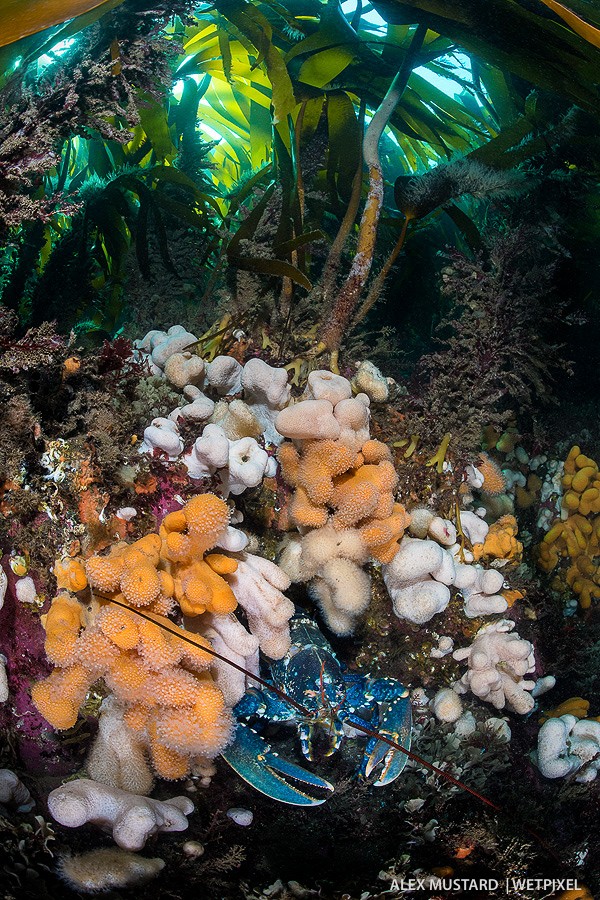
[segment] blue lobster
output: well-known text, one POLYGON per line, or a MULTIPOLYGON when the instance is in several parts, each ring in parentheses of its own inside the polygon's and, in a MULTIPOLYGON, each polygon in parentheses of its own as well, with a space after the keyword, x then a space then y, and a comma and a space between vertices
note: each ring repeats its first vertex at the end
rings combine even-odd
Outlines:
MULTIPOLYGON (((314 758, 313 743, 318 733, 323 733, 328 744, 325 755, 331 755, 339 748, 344 737, 360 735, 360 726, 401 744, 406 750, 410 750, 412 719, 408 690, 392 678, 375 679, 348 671, 340 662, 315 623, 304 614, 296 614, 290 622, 292 643, 289 652, 280 660, 269 663, 269 675, 273 688, 249 689, 233 710, 238 722, 235 741, 221 755, 239 775, 260 792, 278 801, 301 806, 312 806, 322 804, 327 797, 310 796, 308 788, 329 792, 335 790, 330 782, 280 757, 260 735, 247 723, 251 720, 297 725, 303 754, 311 762, 314 758), (302 790, 286 778, 304 785, 302 790)), ((375 770, 378 776, 373 785, 380 786, 393 782, 402 772, 408 756, 375 737, 369 737, 358 774, 367 779, 375 770)))

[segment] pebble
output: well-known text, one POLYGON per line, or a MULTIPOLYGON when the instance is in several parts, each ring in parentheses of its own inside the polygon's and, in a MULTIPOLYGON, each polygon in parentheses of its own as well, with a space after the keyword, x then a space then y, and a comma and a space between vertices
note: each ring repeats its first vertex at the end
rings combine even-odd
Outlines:
POLYGON ((227 816, 238 825, 243 827, 247 827, 251 825, 254 817, 253 813, 249 810, 241 808, 232 808, 227 811, 227 816))
POLYGON ((203 855, 205 851, 204 846, 200 842, 194 841, 186 841, 183 845, 182 850, 185 855, 190 858, 197 858, 203 855))

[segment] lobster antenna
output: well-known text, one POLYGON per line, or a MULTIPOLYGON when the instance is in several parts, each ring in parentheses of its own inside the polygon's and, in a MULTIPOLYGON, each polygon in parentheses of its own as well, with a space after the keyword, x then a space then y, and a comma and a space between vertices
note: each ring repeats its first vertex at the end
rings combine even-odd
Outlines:
MULTIPOLYGON (((409 758, 471 795, 503 816, 508 817, 505 809, 484 795, 448 773, 409 750, 396 741, 354 720, 352 726, 367 735, 376 739, 403 753, 409 758)), ((92 591, 92 595, 98 599, 118 606, 160 627, 198 649, 200 645, 189 637, 179 628, 164 617, 135 609, 122 602, 92 591)), ((214 650, 212 647, 202 645, 200 649, 231 666, 274 693, 280 698, 306 716, 310 716, 311 712, 280 689, 214 650)), ((524 830, 537 841, 540 846, 563 868, 564 864, 549 844, 533 829, 525 823, 522 823, 524 830)))
MULTIPOLYGON (((493 809, 507 819, 508 815, 505 809, 487 797, 436 766, 420 757, 397 742, 376 731, 371 729, 359 722, 352 721, 352 726, 356 729, 387 744, 394 749, 402 751, 409 759, 417 762, 429 770, 442 777, 451 783, 475 797, 480 801, 493 809)), ((521 823, 525 831, 538 842, 541 847, 562 867, 563 862, 550 845, 543 839, 541 835, 525 822, 521 823)))
POLYGON ((410 759, 417 762, 429 770, 441 776, 451 783, 472 795, 485 804, 489 806, 499 813, 503 812, 503 808, 479 792, 465 784, 447 772, 439 768, 433 764, 423 759, 413 752, 392 739, 385 736, 376 731, 371 729, 359 722, 352 721, 352 727, 371 737, 374 737, 393 748, 401 751, 410 759))

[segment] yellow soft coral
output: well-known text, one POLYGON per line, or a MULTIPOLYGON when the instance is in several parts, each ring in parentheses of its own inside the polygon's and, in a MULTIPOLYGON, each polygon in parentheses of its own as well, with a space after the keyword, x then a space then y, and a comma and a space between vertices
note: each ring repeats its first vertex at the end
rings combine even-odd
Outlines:
POLYGON ((564 715, 572 715, 578 719, 587 718, 590 702, 580 697, 572 697, 563 702, 556 708, 548 711, 544 711, 540 716, 539 721, 541 723, 551 718, 558 718, 564 715))
POLYGON ((578 596, 580 605, 584 610, 591 606, 593 599, 600 599, 600 567, 597 560, 600 555, 600 478, 597 463, 580 452, 579 446, 573 446, 565 462, 562 484, 565 491, 563 498, 563 517, 555 521, 539 547, 538 565, 545 572, 552 572, 563 558, 568 560, 569 564, 565 572, 566 582, 578 596))
POLYGON ((563 507, 571 513, 578 512, 583 516, 588 516, 600 512, 600 476, 597 463, 583 454, 578 446, 573 446, 565 462, 562 483, 565 493, 563 497, 563 507))

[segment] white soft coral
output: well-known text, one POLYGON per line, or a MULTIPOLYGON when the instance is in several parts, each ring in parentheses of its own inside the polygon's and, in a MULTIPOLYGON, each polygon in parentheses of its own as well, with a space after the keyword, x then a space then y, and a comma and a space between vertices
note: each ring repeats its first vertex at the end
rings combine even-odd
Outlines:
POLYGON ((527 714, 534 708, 535 701, 531 694, 536 682, 524 677, 535 671, 535 661, 532 643, 511 632, 515 623, 508 620, 502 620, 486 626, 478 632, 472 644, 468 647, 454 651, 453 658, 459 661, 467 660, 468 670, 453 688, 462 695, 469 690, 475 695, 498 709, 506 708, 520 714, 527 714))

